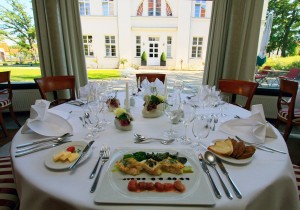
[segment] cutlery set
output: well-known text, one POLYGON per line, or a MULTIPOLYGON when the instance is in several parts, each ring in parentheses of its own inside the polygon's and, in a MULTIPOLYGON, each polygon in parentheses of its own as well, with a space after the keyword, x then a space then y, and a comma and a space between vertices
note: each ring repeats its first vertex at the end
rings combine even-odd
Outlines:
POLYGON ((213 190, 215 195, 218 198, 222 198, 221 194, 212 178, 209 170, 207 166, 207 164, 212 167, 215 171, 221 183, 223 189, 226 195, 229 199, 233 199, 233 197, 231 193, 223 181, 216 167, 214 166, 217 164, 228 179, 230 184, 232 187, 236 196, 241 199, 242 195, 230 177, 222 162, 220 158, 216 157, 214 154, 209 151, 206 151, 203 158, 201 152, 198 156, 199 161, 201 166, 203 170, 207 175, 211 184, 213 190))
POLYGON ((15 157, 19 157, 33 153, 40 151, 58 146, 65 143, 69 142, 71 142, 66 140, 67 137, 72 136, 70 133, 67 133, 59 137, 53 137, 37 141, 31 143, 27 143, 16 146, 16 148, 17 148, 15 157))

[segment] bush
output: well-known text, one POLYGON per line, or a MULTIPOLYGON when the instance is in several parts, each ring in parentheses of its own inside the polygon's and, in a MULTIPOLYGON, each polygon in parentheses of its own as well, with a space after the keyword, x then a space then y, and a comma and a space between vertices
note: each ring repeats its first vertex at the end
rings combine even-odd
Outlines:
POLYGON ((162 52, 160 59, 162 61, 166 61, 166 57, 164 52, 162 52))
POLYGON ((147 55, 145 51, 142 53, 141 60, 143 61, 147 61, 147 55))
POLYGON ((3 63, 3 66, 8 66, 8 64, 7 63, 3 63))
POLYGON ((300 68, 300 56, 291 56, 289 57, 281 57, 275 58, 273 57, 269 58, 268 57, 266 62, 261 68, 261 69, 265 66, 270 66, 274 69, 279 70, 288 70, 292 68, 300 68))

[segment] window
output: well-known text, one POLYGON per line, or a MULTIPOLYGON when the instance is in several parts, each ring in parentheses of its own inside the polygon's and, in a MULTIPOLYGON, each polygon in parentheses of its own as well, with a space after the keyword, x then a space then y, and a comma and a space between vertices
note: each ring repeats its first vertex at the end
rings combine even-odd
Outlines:
POLYGON ((112 0, 102 0, 102 4, 103 14, 105 16, 113 16, 114 14, 114 1, 112 0))
POLYGON ((172 16, 172 12, 171 8, 167 2, 166 5, 166 12, 167 16, 172 16))
POLYGON ((172 55, 172 38, 173 37, 169 36, 167 38, 167 57, 171 57, 172 55))
POLYGON ((136 36, 136 57, 140 57, 141 55, 141 37, 140 36, 136 36))
POLYGON ((94 54, 92 45, 93 39, 91 35, 83 35, 84 51, 85 55, 88 56, 93 56, 94 54))
POLYGON ((161 16, 161 0, 148 0, 148 16, 161 16))
POLYGON ((143 3, 142 1, 138 8, 137 12, 137 16, 142 16, 143 12, 143 3))
POLYGON ((105 44, 106 56, 116 56, 116 47, 115 36, 105 36, 105 44))
POLYGON ((203 38, 201 37, 193 37, 192 48, 192 53, 191 57, 194 58, 201 58, 202 54, 202 50, 203 38))
POLYGON ((195 2, 195 6, 194 17, 205 17, 206 9, 206 0, 196 0, 195 2))
POLYGON ((90 5, 89 0, 79 0, 79 3, 80 15, 90 15, 90 5))

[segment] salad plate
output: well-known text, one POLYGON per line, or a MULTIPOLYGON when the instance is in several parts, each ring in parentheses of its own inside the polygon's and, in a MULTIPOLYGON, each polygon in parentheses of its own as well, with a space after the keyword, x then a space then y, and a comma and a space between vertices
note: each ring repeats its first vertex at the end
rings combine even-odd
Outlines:
POLYGON ((94 200, 96 203, 107 204, 128 204, 132 205, 136 204, 157 205, 182 205, 197 206, 206 205, 208 206, 216 204, 211 190, 206 182, 205 175, 202 169, 201 170, 199 161, 195 155, 193 150, 189 149, 183 149, 179 150, 171 149, 145 149, 125 148, 115 149, 115 153, 111 156, 109 164, 107 166, 106 171, 102 170, 102 176, 97 191, 96 191, 94 200), (189 173, 175 174, 164 172, 160 175, 156 176, 143 172, 135 176, 123 173, 116 166, 116 162, 121 160, 126 155, 141 151, 148 153, 163 153, 168 152, 173 155, 178 155, 178 157, 184 157, 188 160, 184 165, 192 168, 192 172, 189 173), (152 182, 153 184, 157 182, 163 183, 174 183, 174 181, 179 180, 185 187, 185 192, 170 191, 168 192, 148 191, 133 192, 128 190, 128 182, 133 179, 139 182, 152 182))
MULTIPOLYGON (((79 154, 79 156, 87 144, 87 142, 81 141, 72 141, 53 148, 49 152, 46 156, 44 163, 47 168, 55 170, 59 170, 68 169, 74 162, 71 163, 67 161, 65 162, 57 161, 56 163, 53 159, 53 157, 56 153, 57 154, 62 151, 66 151, 67 148, 71 146, 74 146, 75 148, 75 152, 76 150, 79 154)), ((87 159, 90 153, 89 151, 85 156, 81 159, 79 164, 87 159)))

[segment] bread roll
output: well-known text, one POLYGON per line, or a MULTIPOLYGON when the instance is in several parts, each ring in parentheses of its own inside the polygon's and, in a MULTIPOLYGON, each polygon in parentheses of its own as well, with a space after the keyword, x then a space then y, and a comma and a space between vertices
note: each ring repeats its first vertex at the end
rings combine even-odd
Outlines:
POLYGON ((219 155, 225 156, 229 156, 231 155, 233 151, 233 147, 232 142, 228 139, 227 138, 224 142, 224 140, 220 140, 216 141, 214 145, 209 146, 208 149, 209 150, 219 155))

